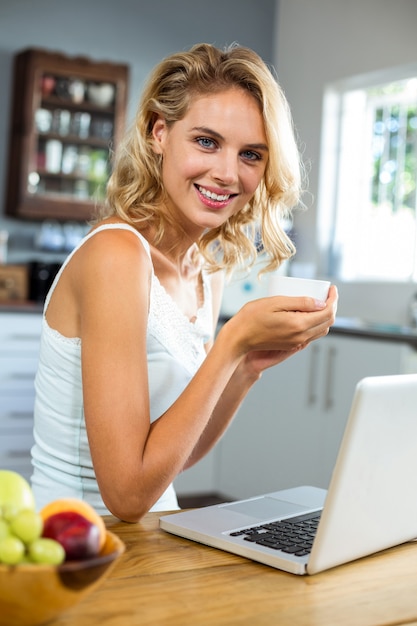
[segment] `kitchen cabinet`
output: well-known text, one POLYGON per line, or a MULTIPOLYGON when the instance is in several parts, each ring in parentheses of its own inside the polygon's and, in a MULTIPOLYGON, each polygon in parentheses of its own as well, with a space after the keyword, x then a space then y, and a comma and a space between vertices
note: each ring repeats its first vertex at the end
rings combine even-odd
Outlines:
POLYGON ((38 361, 41 327, 41 315, 24 313, 0 313, 0 468, 15 470, 29 480, 32 473, 30 451, 33 441, 34 382, 38 361))
POLYGON ((70 57, 62 54, 39 49, 27 49, 15 56, 12 113, 10 130, 8 186, 6 201, 6 213, 15 217, 37 220, 51 219, 62 220, 89 220, 97 202, 101 202, 110 170, 110 152, 116 148, 124 129, 127 94, 128 66, 109 62, 96 62, 84 57, 70 57))
POLYGON ((237 498, 250 497, 261 493, 302 484, 310 484, 325 488, 328 486, 349 412, 356 384, 363 377, 373 375, 398 374, 406 371, 406 365, 411 348, 405 343, 343 337, 329 336, 316 342, 276 367, 266 371, 247 396, 234 421, 219 444, 216 491, 237 498))

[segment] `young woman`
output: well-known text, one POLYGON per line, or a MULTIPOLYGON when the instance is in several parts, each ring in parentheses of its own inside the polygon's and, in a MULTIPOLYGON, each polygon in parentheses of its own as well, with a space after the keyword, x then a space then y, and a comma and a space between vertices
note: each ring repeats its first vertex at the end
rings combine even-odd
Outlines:
POLYGON ((32 485, 39 508, 57 497, 74 496, 88 500, 101 514, 111 513, 124 521, 138 521, 147 511, 178 508, 172 480, 203 457, 220 439, 248 391, 266 368, 276 365, 326 333, 334 320, 337 296, 334 286, 326 303, 307 298, 269 297, 249 302, 214 335, 221 302, 224 274, 256 260, 258 242, 254 235, 260 232, 267 270, 275 269, 295 251, 279 222, 300 199, 300 164, 286 100, 268 68, 253 51, 236 45, 224 51, 203 43, 166 59, 156 67, 143 94, 135 121, 116 157, 105 211, 79 246, 71 253, 57 276, 45 303, 41 351, 36 387, 32 485))

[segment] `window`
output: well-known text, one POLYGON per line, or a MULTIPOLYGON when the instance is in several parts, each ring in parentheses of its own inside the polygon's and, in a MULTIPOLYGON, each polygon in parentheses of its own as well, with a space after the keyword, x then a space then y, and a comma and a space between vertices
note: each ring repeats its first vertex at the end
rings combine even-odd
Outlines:
POLYGON ((323 133, 319 196, 319 242, 322 269, 329 274, 345 280, 362 280, 367 279, 404 281, 417 279, 417 243, 416 194, 417 172, 417 66, 366 76, 362 76, 329 86, 324 97, 323 133))

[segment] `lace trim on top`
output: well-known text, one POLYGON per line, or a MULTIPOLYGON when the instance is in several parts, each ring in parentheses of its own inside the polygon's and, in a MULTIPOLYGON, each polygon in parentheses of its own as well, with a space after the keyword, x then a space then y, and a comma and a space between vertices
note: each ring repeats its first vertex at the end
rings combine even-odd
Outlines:
POLYGON ((172 356, 182 364, 193 375, 207 355, 204 346, 212 336, 213 326, 210 278, 203 270, 204 303, 197 311, 195 321, 191 322, 179 308, 175 302, 160 283, 154 273, 152 277, 152 293, 148 326, 148 333, 162 343, 172 356))
POLYGON ((44 316, 42 321, 45 331, 53 338, 63 343, 70 345, 77 346, 81 346, 81 338, 77 337, 67 337, 63 335, 58 331, 49 326, 45 316, 44 316))

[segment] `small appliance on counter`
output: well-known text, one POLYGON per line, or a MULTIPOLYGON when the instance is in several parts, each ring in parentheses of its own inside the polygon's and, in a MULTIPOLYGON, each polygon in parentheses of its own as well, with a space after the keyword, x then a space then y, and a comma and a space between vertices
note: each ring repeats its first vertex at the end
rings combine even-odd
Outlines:
POLYGON ((39 261, 34 261, 29 264, 29 299, 34 302, 43 303, 55 277, 60 267, 60 263, 51 263, 39 261))
POLYGON ((0 264, 0 301, 23 301, 28 299, 28 290, 29 286, 28 269, 26 265, 0 264))

